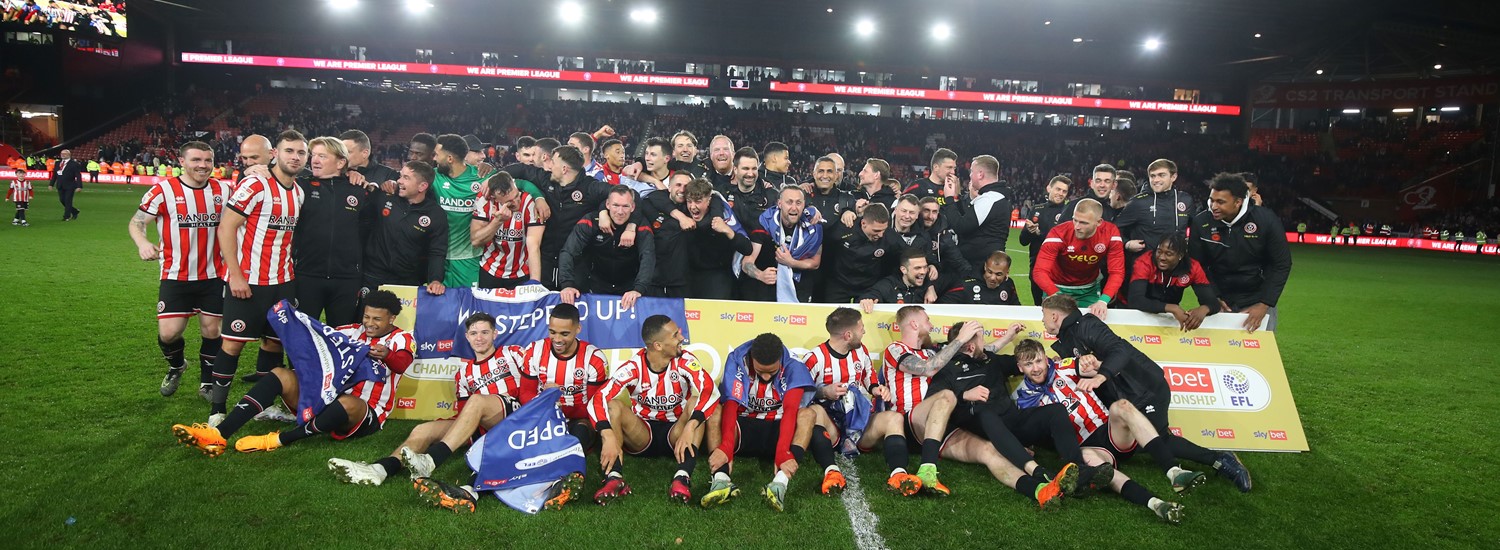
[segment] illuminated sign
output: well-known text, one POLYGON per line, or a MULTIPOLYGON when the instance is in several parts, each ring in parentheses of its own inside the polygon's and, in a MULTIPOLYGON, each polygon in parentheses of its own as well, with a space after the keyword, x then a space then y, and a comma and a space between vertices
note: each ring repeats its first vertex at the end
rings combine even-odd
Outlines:
POLYGON ((463 76, 602 84, 615 84, 696 88, 706 88, 710 85, 708 77, 692 76, 573 71, 546 69, 495 67, 379 61, 363 61, 315 58, 214 54, 210 53, 183 52, 181 56, 182 63, 311 69, 361 71, 389 74, 463 76))
POLYGON ((987 103, 1041 107, 1059 107, 1184 113, 1189 114, 1220 115, 1235 116, 1241 113, 1240 106, 1158 101, 1094 98, 993 92, 956 91, 792 82, 770 82, 770 90, 777 92, 880 98, 901 100, 906 99, 947 102, 987 103))

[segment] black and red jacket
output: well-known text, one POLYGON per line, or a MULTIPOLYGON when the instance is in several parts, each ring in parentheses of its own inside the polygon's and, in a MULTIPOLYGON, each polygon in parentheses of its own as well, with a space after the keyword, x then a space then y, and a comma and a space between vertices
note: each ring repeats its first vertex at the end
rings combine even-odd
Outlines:
POLYGON ((1187 288, 1192 286, 1200 305, 1208 306, 1210 315, 1219 312, 1219 298, 1201 266, 1195 259, 1185 257, 1171 272, 1162 272, 1157 268, 1156 251, 1138 257, 1131 272, 1127 304, 1133 309, 1149 313, 1164 313, 1166 304, 1180 304, 1187 288))

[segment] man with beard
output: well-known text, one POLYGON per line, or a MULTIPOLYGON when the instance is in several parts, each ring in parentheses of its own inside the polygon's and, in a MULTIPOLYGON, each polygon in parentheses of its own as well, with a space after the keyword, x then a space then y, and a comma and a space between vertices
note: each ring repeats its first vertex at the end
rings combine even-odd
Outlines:
POLYGON ((1071 179, 1065 176, 1057 175, 1050 180, 1045 188, 1046 202, 1043 206, 1033 209, 1020 235, 1020 243, 1029 248, 1029 260, 1028 265, 1032 271, 1030 279, 1034 304, 1040 304, 1045 295, 1036 281, 1034 271, 1042 245, 1052 228, 1066 220, 1061 217, 1066 206, 1067 196, 1072 184, 1071 179))
POLYGON ((1110 206, 1112 202, 1111 197, 1115 187, 1117 170, 1110 164, 1100 164, 1093 169, 1089 187, 1089 193, 1082 197, 1069 202, 1063 209, 1061 220, 1067 221, 1073 218, 1074 212, 1080 201, 1091 198, 1104 207, 1101 217, 1102 221, 1112 221, 1118 212, 1110 206))
MULTIPOLYGON (((552 216, 547 219, 541 245, 542 259, 541 264, 542 274, 541 283, 557 290, 559 275, 557 271, 560 254, 573 228, 579 221, 600 211, 611 186, 582 173, 582 156, 575 147, 564 146, 554 149, 546 161, 549 180, 543 189, 552 208, 552 216)), ((635 228, 633 224, 624 228, 626 239, 632 238, 635 228)))
MULTIPOLYGON (((467 165, 462 161, 468 152, 468 146, 461 136, 453 134, 444 134, 436 139, 437 143, 433 151, 432 158, 436 168, 433 189, 438 201, 448 218, 449 240, 443 285, 449 288, 470 288, 478 284, 482 250, 473 244, 470 229, 470 221, 475 209, 475 204, 483 184, 476 167, 467 165)), ((415 139, 412 150, 416 150, 415 139)))
POLYGON ((903 194, 913 194, 919 198, 936 197, 941 200, 943 196, 943 189, 950 183, 956 187, 959 183, 956 173, 958 156, 952 150, 945 148, 938 148, 931 158, 928 176, 914 180, 904 188, 903 194))
POLYGON ((780 188, 778 203, 764 211, 750 233, 752 252, 741 261, 741 299, 756 301, 811 302, 813 286, 811 275, 821 264, 824 227, 813 220, 813 211, 806 208, 806 193, 796 184, 780 188))
POLYGON ((1021 305, 1014 281, 1009 276, 1012 261, 1009 255, 1002 251, 995 251, 984 263, 981 272, 978 276, 971 274, 961 278, 953 279, 941 293, 938 303, 957 304, 1021 305))
POLYGON ((1091 199, 1082 199, 1071 220, 1054 227, 1049 233, 1033 270, 1033 277, 1048 296, 1063 293, 1073 297, 1082 306, 1101 319, 1107 314, 1107 305, 1116 296, 1124 282, 1125 271, 1122 239, 1113 224, 1099 219, 1104 207, 1091 199))
POLYGON ((879 204, 872 204, 865 207, 857 226, 850 227, 839 224, 832 225, 833 230, 827 237, 827 246, 834 261, 823 301, 829 303, 850 303, 864 291, 872 287, 882 276, 893 272, 898 262, 901 248, 883 237, 890 224, 890 216, 886 206, 879 204))
POLYGON ((840 172, 832 155, 819 158, 814 165, 813 183, 805 189, 809 192, 808 205, 818 209, 825 223, 839 221, 851 226, 856 218, 854 199, 851 194, 836 187, 840 182, 840 172))
POLYGON ((767 187, 761 183, 759 173, 760 161, 755 149, 748 147, 743 147, 736 151, 733 164, 735 171, 734 185, 724 195, 725 199, 734 211, 736 217, 753 228, 761 213, 779 201, 779 191, 767 187))
MULTIPOLYGON (((643 215, 645 225, 651 227, 656 252, 655 277, 646 295, 657 297, 686 297, 690 255, 688 251, 689 234, 701 224, 686 212, 686 188, 693 179, 690 173, 683 171, 673 172, 665 191, 640 197, 638 210, 643 215)), ((712 200, 702 223, 711 224, 713 218, 723 218, 724 203, 719 200, 712 200)))
POLYGON ((379 207, 379 216, 365 245, 364 281, 361 290, 361 297, 378 290, 383 284, 426 285, 428 293, 441 296, 446 290, 442 283, 445 273, 448 238, 447 216, 430 192, 435 173, 431 165, 409 160, 396 178, 397 191, 394 197, 380 190, 372 191, 371 202, 379 207))
POLYGON ((991 155, 982 155, 972 159, 968 191, 960 196, 955 178, 951 178, 943 193, 949 198, 943 209, 943 216, 959 237, 961 254, 971 266, 984 262, 992 252, 1005 250, 1008 240, 1012 207, 1012 192, 1004 181, 999 180, 1000 163, 991 155))
POLYGON ((733 158, 736 149, 731 139, 723 135, 716 135, 710 142, 709 160, 705 176, 717 192, 725 192, 733 185, 734 173, 733 158))
POLYGON ((859 302, 862 310, 867 314, 873 312, 874 305, 878 303, 895 304, 920 303, 932 303, 932 289, 927 280, 928 267, 925 253, 919 249, 906 249, 902 254, 898 273, 881 279, 859 296, 859 302))

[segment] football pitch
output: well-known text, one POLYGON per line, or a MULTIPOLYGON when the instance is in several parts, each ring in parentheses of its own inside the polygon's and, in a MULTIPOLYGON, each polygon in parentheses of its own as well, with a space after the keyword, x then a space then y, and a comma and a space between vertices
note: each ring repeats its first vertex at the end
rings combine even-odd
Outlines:
MULTIPOLYGON (((422 504, 402 475, 374 488, 338 483, 324 466, 329 457, 371 461, 391 452, 416 422, 392 420, 375 436, 345 443, 317 437, 270 453, 205 457, 178 444, 167 427, 206 419, 208 406, 196 396, 191 367, 177 396, 162 399, 156 390, 165 369, 153 338, 157 263, 139 261, 125 228, 144 188, 91 185, 77 199, 81 220, 63 223, 56 195, 38 185, 28 227, 0 227, 0 292, 10 311, 0 316, 0 442, 0 521, 17 547, 238 547, 854 548, 856 533, 843 500, 817 495, 818 470, 809 457, 790 486, 786 513, 770 511, 757 494, 772 473, 769 463, 746 459, 737 466, 735 479, 745 494, 725 507, 712 510, 669 503, 664 493, 675 465, 666 460, 630 460, 625 471, 636 493, 601 509, 587 499, 559 511, 527 517, 486 496, 475 515, 460 516, 422 504)), ((1282 300, 1278 342, 1312 452, 1297 454, 1240 453, 1255 479, 1254 492, 1242 495, 1220 477, 1180 499, 1145 456, 1124 464, 1123 471, 1159 495, 1187 505, 1186 522, 1173 527, 1111 493, 1067 501, 1056 511, 1041 512, 976 465, 940 464, 951 498, 901 498, 884 491, 885 467, 878 453, 855 461, 863 498, 878 523, 859 522, 891 548, 1015 547, 1286 548, 1500 547, 1500 420, 1494 370, 1500 353, 1500 259, 1417 251, 1293 245, 1294 271, 1282 300)), ((451 460, 434 476, 455 482, 469 473, 462 460, 451 460)), ((700 461, 693 488, 696 498, 707 488, 706 461, 700 461)), ((264 433, 287 425, 252 421, 240 434, 264 433)), ((599 487, 598 460, 591 454, 587 496, 599 487)), ((190 363, 198 347, 195 327, 187 334, 190 363)), ((1012 272, 1026 274, 1023 253, 1012 272)), ((241 370, 254 368, 248 349, 241 370)), ((234 398, 249 386, 236 382, 234 398)))

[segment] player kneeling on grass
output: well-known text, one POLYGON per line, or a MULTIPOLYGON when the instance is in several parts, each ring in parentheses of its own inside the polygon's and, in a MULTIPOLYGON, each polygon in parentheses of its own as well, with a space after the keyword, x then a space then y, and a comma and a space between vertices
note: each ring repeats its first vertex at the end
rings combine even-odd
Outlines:
POLYGON ((487 313, 478 312, 465 319, 465 337, 474 353, 473 359, 463 359, 463 366, 455 374, 455 416, 426 422, 415 427, 407 438, 391 455, 371 463, 358 462, 337 458, 328 460, 328 467, 342 480, 349 483, 378 486, 389 476, 409 470, 403 460, 413 464, 409 474, 414 482, 430 477, 438 456, 445 460, 456 449, 469 442, 471 435, 481 434, 490 429, 519 407, 519 347, 497 349, 495 319, 487 313))
MULTIPOLYGON (((1081 378, 1071 359, 1056 363, 1047 358, 1042 344, 1032 338, 1017 343, 1015 357, 1024 379, 1011 396, 1021 409, 1030 409, 1058 403, 1067 409, 1086 463, 1094 467, 1106 463, 1115 464, 1128 458, 1139 448, 1157 438, 1155 430, 1144 416, 1127 404, 1112 410, 1123 413, 1111 417, 1111 409, 1106 409, 1095 393, 1077 388, 1081 378), (1135 437, 1137 432, 1146 434, 1140 438, 1135 437)), ((1147 507, 1162 519, 1174 525, 1182 521, 1185 509, 1181 504, 1163 500, 1116 468, 1110 480, 1098 480, 1132 503, 1147 507)), ((1202 475, 1183 470, 1173 462, 1158 462, 1170 480, 1185 475, 1202 475)))
POLYGON ((831 423, 820 407, 806 407, 813 384, 805 364, 791 356, 777 335, 765 332, 729 353, 720 389, 722 410, 718 430, 709 430, 709 443, 715 447, 709 458, 709 467, 714 473, 709 492, 700 500, 703 507, 722 505, 740 493, 738 487, 732 483, 730 476, 735 455, 771 458, 776 469, 774 479, 764 487, 763 494, 772 509, 783 512, 786 488, 791 476, 796 473, 808 439, 815 443, 814 449, 820 464, 833 465, 832 443, 825 433, 831 423), (825 432, 813 438, 814 423, 825 432), (802 444, 794 443, 794 436, 803 435, 802 444))
MULTIPOLYGON (((319 434, 327 434, 338 440, 369 435, 380 430, 395 402, 396 388, 403 373, 413 360, 414 341, 410 335, 393 324, 402 307, 400 300, 388 291, 377 291, 367 296, 362 324, 346 325, 335 330, 339 335, 368 346, 369 376, 354 383, 310 418, 291 430, 240 438, 234 448, 240 452, 273 451, 284 445, 319 434)), ((254 385, 217 427, 201 424, 172 426, 172 430, 182 443, 196 447, 209 456, 219 456, 227 445, 227 439, 273 403, 278 396, 287 404, 297 404, 299 411, 304 410, 298 373, 278 366, 254 385)), ((292 357, 305 359, 301 368, 319 378, 344 374, 330 372, 320 373, 317 366, 340 358, 318 357, 313 345, 283 334, 283 341, 292 357)), ((286 306, 284 300, 272 310, 274 314, 292 313, 309 329, 325 327, 286 306)), ((288 323, 286 331, 302 330, 297 323, 288 323)), ((307 387, 308 392, 319 392, 319 387, 307 387)), ((325 392, 337 389, 325 387, 325 392)))
POLYGON ((609 381, 589 401, 588 412, 601 438, 600 465, 606 476, 605 484, 593 496, 600 506, 631 492, 622 475, 622 452, 639 457, 673 457, 679 466, 669 486, 669 499, 685 503, 690 500, 690 476, 696 465, 698 451, 706 425, 717 421, 718 388, 693 354, 683 350, 684 339, 679 326, 666 315, 654 315, 644 320, 641 330, 643 349, 614 370, 609 381), (616 399, 622 392, 628 392, 629 401, 616 399), (686 406, 691 395, 695 399, 690 411, 686 406))

